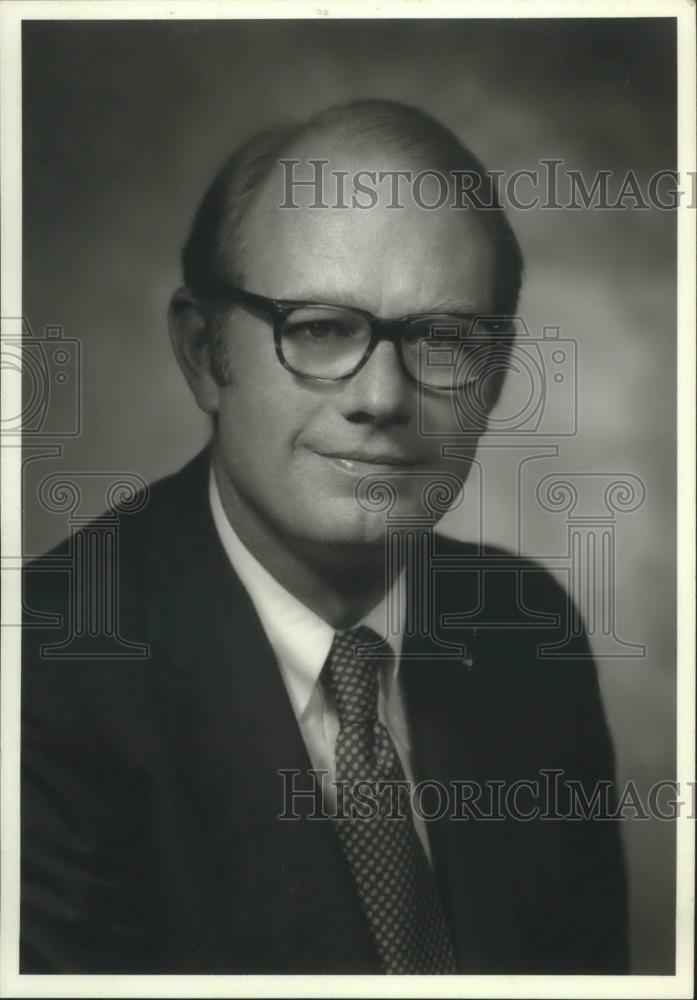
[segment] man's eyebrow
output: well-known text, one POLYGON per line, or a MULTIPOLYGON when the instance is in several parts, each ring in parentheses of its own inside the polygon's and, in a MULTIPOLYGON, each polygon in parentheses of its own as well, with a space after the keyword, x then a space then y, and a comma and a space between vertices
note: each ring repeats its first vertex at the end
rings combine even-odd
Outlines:
POLYGON ((453 313, 465 315, 472 315, 481 313, 485 311, 480 304, 479 308, 471 302, 463 302, 462 300, 442 299, 435 302, 429 306, 428 312, 434 312, 453 313))
POLYGON ((365 302, 354 296, 350 291, 327 294, 325 291, 319 291, 312 289, 303 289, 299 291, 294 290, 292 294, 281 296, 278 298, 293 301, 322 304, 344 306, 351 308, 366 309, 365 302))
MULTIPOLYGON (((320 304, 343 306, 371 312, 373 310, 368 309, 364 300, 354 296, 350 290, 329 296, 325 292, 321 292, 311 289, 305 289, 300 292, 280 297, 292 301, 301 301, 320 304)), ((418 315, 422 314, 445 313, 463 315, 478 315, 488 311, 480 305, 479 307, 470 302, 446 298, 430 302, 426 308, 408 313, 418 315)))

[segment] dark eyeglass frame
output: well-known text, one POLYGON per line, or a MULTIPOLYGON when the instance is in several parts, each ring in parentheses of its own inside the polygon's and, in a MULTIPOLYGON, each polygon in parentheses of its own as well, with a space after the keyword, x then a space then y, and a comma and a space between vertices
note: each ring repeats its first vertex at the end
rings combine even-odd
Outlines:
POLYGON ((463 388, 468 382, 452 386, 434 386, 421 382, 408 368, 403 355, 403 334, 411 323, 431 316, 452 319, 453 323, 465 321, 470 322, 470 330, 475 321, 481 321, 490 334, 499 334, 506 326, 505 317, 485 317, 475 313, 448 314, 442 313, 411 314, 393 319, 381 319, 368 311, 357 307, 307 300, 273 299, 242 289, 235 285, 221 282, 216 289, 217 295, 234 304, 240 304, 270 320, 273 326, 275 350, 279 361, 285 369, 295 375, 314 382, 333 383, 344 381, 356 375, 368 361, 380 340, 387 340, 394 344, 401 368, 409 380, 422 388, 438 393, 456 391, 463 388), (294 368, 285 358, 282 347, 283 324, 289 315, 298 308, 325 307, 348 311, 364 318, 370 327, 371 336, 362 358, 352 370, 341 376, 329 377, 309 375, 294 368))

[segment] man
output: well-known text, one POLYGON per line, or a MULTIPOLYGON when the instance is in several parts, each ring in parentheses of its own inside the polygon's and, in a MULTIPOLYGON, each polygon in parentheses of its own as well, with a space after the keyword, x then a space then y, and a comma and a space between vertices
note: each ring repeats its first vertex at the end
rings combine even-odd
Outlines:
POLYGON ((184 254, 184 285, 171 300, 170 325, 175 353, 198 404, 214 421, 212 445, 177 475, 155 485, 142 511, 119 522, 118 617, 120 635, 147 648, 148 657, 48 659, 89 582, 40 562, 27 574, 26 602, 32 614, 54 614, 63 630, 26 629, 23 680, 22 970, 26 972, 249 972, 287 973, 626 972, 626 897, 618 830, 613 823, 564 817, 570 800, 565 790, 543 818, 523 795, 542 774, 568 776, 591 800, 598 783, 613 780, 613 754, 586 639, 579 635, 576 660, 539 654, 566 635, 569 602, 550 577, 535 565, 438 537, 431 553, 452 569, 438 573, 412 555, 413 539, 430 540, 434 487, 459 492, 502 384, 500 367, 475 362, 511 348, 503 318, 515 312, 522 266, 517 243, 500 209, 477 211, 441 198, 438 189, 359 200, 361 178, 445 177, 449 194, 465 174, 488 182, 480 165, 446 129, 422 112, 389 102, 363 101, 328 110, 300 126, 258 135, 225 164, 201 203, 184 254), (429 789, 421 802, 408 792, 429 789))

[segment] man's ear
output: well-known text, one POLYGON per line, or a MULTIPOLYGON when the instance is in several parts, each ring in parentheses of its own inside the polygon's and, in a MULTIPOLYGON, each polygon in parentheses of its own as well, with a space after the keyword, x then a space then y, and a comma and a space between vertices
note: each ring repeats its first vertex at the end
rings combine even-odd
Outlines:
POLYGON ((176 290, 171 299, 168 312, 168 321, 170 337, 178 363, 199 407, 208 414, 215 414, 218 409, 220 387, 212 371, 210 352, 210 333, 207 320, 202 308, 198 301, 187 288, 183 287, 176 290))

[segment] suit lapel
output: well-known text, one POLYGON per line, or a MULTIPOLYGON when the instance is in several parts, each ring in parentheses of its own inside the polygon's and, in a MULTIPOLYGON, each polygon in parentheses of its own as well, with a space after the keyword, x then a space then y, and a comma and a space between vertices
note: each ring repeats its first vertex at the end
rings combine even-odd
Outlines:
POLYGON ((253 907, 270 950, 284 971, 364 972, 376 967, 374 950, 340 846, 329 820, 306 818, 314 810, 314 798, 295 799, 299 819, 278 819, 288 802, 281 771, 297 771, 297 787, 311 788, 309 758, 276 662, 249 596, 230 567, 215 530, 207 499, 207 462, 204 454, 183 475, 178 500, 163 517, 151 546, 151 569, 158 577, 150 589, 149 626, 156 662, 164 663, 159 680, 173 741, 183 748, 181 759, 204 819, 222 882, 231 893, 242 893, 253 907))
MULTIPOLYGON (((434 649, 426 637, 405 638, 402 672, 405 701, 411 737, 415 781, 437 781, 447 788, 451 803, 458 800, 453 783, 471 782, 483 785, 500 774, 500 737, 492 721, 492 701, 496 693, 487 689, 488 666, 484 643, 473 640, 472 630, 438 630, 439 635, 453 642, 468 644, 473 662, 468 666, 457 660, 428 659, 429 649, 434 649)), ((443 817, 427 823, 434 864, 451 922, 459 966, 464 973, 515 967, 522 940, 512 895, 511 858, 505 821, 451 818, 450 807, 443 817)), ((467 607, 475 595, 464 593, 468 583, 462 575, 440 574, 449 581, 446 589, 436 585, 436 604, 438 616, 467 607)), ((467 807, 455 811, 467 817, 467 807)))
MULTIPOLYGON (((256 914, 268 952, 280 972, 378 972, 375 952, 339 842, 329 821, 307 819, 313 805, 307 797, 297 804, 301 820, 279 820, 285 804, 281 771, 299 771, 298 780, 307 788, 311 764, 273 653, 248 595, 231 568, 217 536, 207 500, 208 455, 204 451, 179 477, 153 532, 149 548, 147 597, 148 634, 170 736, 204 821, 223 892, 243 895, 256 914)), ((428 639, 405 638, 402 674, 416 781, 484 781, 499 774, 500 735, 493 730, 486 654, 475 653, 471 670, 456 662, 428 659, 428 639)), ((519 959, 521 939, 511 887, 510 854, 504 822, 450 819, 446 816, 428 824, 434 862, 451 921, 461 971, 514 968, 519 959)), ((441 574, 451 582, 437 593, 438 616, 470 606, 452 574, 441 574)), ((471 633, 451 631, 452 641, 471 641, 471 633)))

